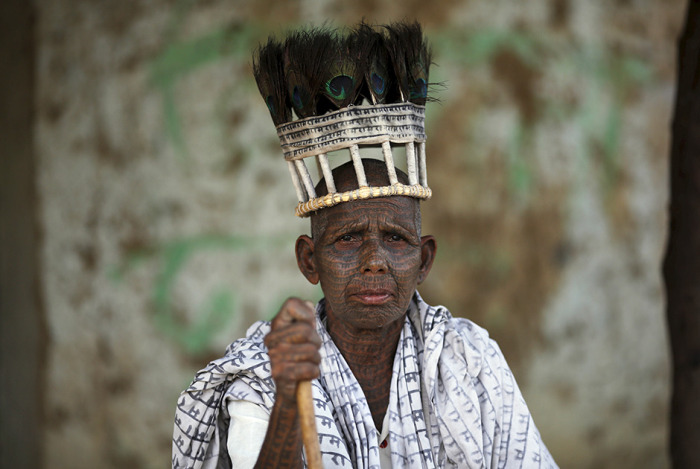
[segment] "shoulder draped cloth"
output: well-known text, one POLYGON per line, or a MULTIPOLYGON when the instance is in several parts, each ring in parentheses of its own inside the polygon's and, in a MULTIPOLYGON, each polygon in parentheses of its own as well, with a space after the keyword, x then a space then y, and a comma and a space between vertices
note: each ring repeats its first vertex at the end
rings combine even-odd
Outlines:
MULTIPOLYGON (((428 306, 416 292, 409 309, 395 357, 388 410, 390 421, 389 443, 393 467, 424 468, 440 467, 485 468, 519 467, 526 468, 557 467, 542 441, 514 378, 497 344, 489 338, 487 332, 467 319, 455 318, 445 308, 428 306)), ((240 339, 229 346, 225 356, 212 362, 197 374, 191 385, 181 394, 177 406, 174 429, 172 464, 173 468, 226 468, 231 466, 226 447, 229 419, 226 402, 230 399, 250 401, 261 406, 270 412, 274 404, 275 386, 270 374, 269 360, 263 339, 270 329, 269 322, 257 322, 248 330, 246 338, 240 339)), ((312 383, 317 425, 324 467, 368 468, 379 469, 378 434, 368 405, 360 386, 325 328, 324 300, 317 305, 317 330, 321 338, 321 377, 312 383)))

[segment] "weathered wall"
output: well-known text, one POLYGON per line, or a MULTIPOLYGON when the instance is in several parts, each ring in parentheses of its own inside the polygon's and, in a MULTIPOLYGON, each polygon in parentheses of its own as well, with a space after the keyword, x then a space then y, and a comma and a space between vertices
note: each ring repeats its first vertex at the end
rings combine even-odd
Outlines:
POLYGON ((546 442, 562 467, 666 467, 668 367, 659 266, 664 244, 669 115, 673 91, 674 45, 684 8, 681 0, 572 1, 493 2, 290 1, 124 2, 57 0, 38 4, 36 138, 41 209, 43 292, 50 338, 48 347, 45 450, 48 467, 162 467, 169 459, 174 401, 198 368, 217 355, 255 319, 272 317, 284 297, 292 294, 317 299, 321 293, 297 273, 292 248, 295 237, 308 226, 293 217, 294 195, 269 117, 251 78, 249 51, 269 34, 296 24, 334 19, 337 24, 351 24, 361 18, 381 22, 414 15, 423 22, 435 47, 432 80, 446 83, 428 112, 428 171, 435 198, 424 205, 424 230, 438 236, 440 256, 422 292, 432 303, 441 303, 489 328, 509 358, 546 442))

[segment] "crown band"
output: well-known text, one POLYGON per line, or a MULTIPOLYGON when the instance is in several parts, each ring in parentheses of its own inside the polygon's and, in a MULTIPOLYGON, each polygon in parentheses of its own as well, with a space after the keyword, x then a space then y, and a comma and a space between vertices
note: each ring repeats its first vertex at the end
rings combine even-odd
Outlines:
POLYGON ((319 116, 299 120, 279 125, 277 131, 285 159, 289 161, 327 153, 357 145, 381 144, 385 142, 398 143, 425 142, 426 138, 424 126, 425 107, 408 102, 398 104, 353 106, 319 116))
POLYGON ((295 209, 296 216, 301 217, 307 217, 313 212, 323 208, 327 208, 345 202, 381 197, 396 196, 407 196, 420 199, 429 199, 432 194, 431 189, 420 185, 406 185, 399 183, 390 186, 374 187, 363 186, 357 189, 341 193, 334 193, 315 198, 305 202, 300 202, 295 209))

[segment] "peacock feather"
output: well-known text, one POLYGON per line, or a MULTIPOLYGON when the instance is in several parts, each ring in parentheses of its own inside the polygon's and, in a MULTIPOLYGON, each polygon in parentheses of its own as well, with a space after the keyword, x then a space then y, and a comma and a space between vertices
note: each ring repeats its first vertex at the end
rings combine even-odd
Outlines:
POLYGON ((318 114, 343 108, 356 102, 358 91, 362 83, 363 74, 358 59, 358 49, 352 36, 340 38, 335 36, 331 45, 327 50, 326 67, 323 74, 321 94, 327 100, 319 99, 318 108, 318 114))
POLYGON ((282 44, 270 38, 266 44, 258 49, 253 59, 253 70, 258 87, 267 105, 276 126, 293 119, 292 108, 299 119, 323 114, 355 104, 361 104, 363 97, 373 104, 386 104, 409 101, 423 106, 427 100, 428 82, 428 72, 431 61, 431 52, 423 38, 421 27, 418 23, 396 23, 379 27, 374 27, 362 22, 347 34, 341 34, 322 28, 292 32, 282 44))
POLYGON ((272 38, 270 38, 267 44, 259 48, 254 55, 253 60, 253 73, 260 92, 268 108, 275 126, 282 124, 291 120, 291 111, 290 106, 287 100, 286 86, 284 77, 283 60, 283 50, 281 45, 272 38))
POLYGON ((420 24, 416 22, 412 25, 407 26, 410 32, 408 35, 410 44, 407 50, 407 66, 409 85, 409 100, 414 103, 420 105, 425 105, 428 96, 429 74, 432 53, 427 43, 423 38, 420 24))
POLYGON ((390 51, 398 79, 401 93, 402 101, 408 100, 416 104, 424 105, 427 99, 429 66, 431 62, 431 52, 423 36, 420 24, 416 22, 411 24, 403 23, 395 23, 386 27, 389 35, 390 51))
POLYGON ((317 115, 317 103, 326 68, 328 68, 327 59, 332 50, 334 43, 334 35, 328 31, 323 29, 313 29, 313 30, 297 32, 289 36, 285 42, 284 51, 284 69, 289 99, 298 117, 303 118, 317 115))
POLYGON ((358 55, 358 62, 364 73, 364 96, 373 104, 387 103, 394 82, 390 74, 389 59, 389 52, 386 47, 386 42, 384 35, 363 22, 353 32, 352 36, 358 55))
POLYGON ((388 34, 387 41, 387 49, 390 57, 390 61, 396 80, 396 84, 398 88, 398 96, 397 100, 403 102, 408 101, 409 92, 408 87, 408 79, 406 67, 406 53, 405 49, 406 45, 403 40, 402 33, 403 29, 401 24, 394 24, 384 26, 388 34))

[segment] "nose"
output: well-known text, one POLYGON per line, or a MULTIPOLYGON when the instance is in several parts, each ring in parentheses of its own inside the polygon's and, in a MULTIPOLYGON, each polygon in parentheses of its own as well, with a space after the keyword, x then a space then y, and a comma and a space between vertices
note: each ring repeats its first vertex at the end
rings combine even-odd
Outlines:
POLYGON ((361 269, 363 273, 387 273, 388 267, 386 256, 386 252, 380 242, 374 239, 363 242, 362 251, 360 255, 361 257, 361 269))

